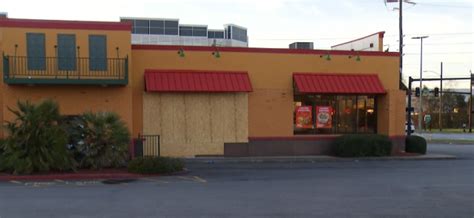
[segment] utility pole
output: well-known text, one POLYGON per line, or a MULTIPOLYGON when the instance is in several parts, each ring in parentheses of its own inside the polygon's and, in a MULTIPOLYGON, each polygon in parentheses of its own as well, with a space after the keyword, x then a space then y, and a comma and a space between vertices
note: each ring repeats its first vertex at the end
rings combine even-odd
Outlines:
MULTIPOLYGON (((402 89, 403 87, 402 77, 403 75, 403 21, 402 17, 403 13, 403 0, 399 0, 399 50, 400 54, 399 67, 399 88, 402 89)), ((410 89, 409 91, 411 91, 410 89)))
POLYGON ((408 83, 408 99, 407 116, 407 125, 406 127, 407 131, 407 135, 410 136, 411 134, 412 129, 411 128, 412 123, 411 120, 411 112, 412 104, 411 106, 412 90, 412 78, 410 75, 408 83))
POLYGON ((423 63, 423 40, 424 38, 428 38, 428 36, 421 36, 417 37, 412 37, 412 39, 420 39, 421 46, 420 47, 420 87, 419 107, 418 123, 418 127, 421 133, 422 129, 422 118, 423 113, 422 106, 422 100, 423 92, 422 81, 423 63))
POLYGON ((443 104, 442 100, 443 86, 443 62, 441 62, 440 71, 440 84, 439 101, 440 105, 439 112, 439 129, 441 133, 442 131, 442 118, 443 104))
POLYGON ((469 132, 472 133, 472 129, 473 121, 472 123, 473 106, 473 95, 474 81, 474 73, 473 75, 471 70, 470 72, 471 79, 470 84, 470 90, 469 113, 469 132))

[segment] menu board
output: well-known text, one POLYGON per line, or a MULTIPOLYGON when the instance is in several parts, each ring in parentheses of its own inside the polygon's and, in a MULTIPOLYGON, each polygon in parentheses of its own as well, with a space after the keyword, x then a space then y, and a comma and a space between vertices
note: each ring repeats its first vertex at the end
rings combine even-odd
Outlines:
POLYGON ((313 128, 312 121, 312 106, 300 106, 296 107, 296 118, 295 123, 297 128, 313 128))
POLYGON ((330 106, 316 106, 316 128, 332 128, 332 107, 330 106))

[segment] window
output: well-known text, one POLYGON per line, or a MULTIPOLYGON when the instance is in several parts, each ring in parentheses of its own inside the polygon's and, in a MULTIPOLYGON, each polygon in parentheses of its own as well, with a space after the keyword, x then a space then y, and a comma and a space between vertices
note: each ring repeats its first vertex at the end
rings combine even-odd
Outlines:
POLYGON ((208 38, 210 38, 223 39, 224 37, 224 31, 208 31, 208 38))
POLYGON ((90 35, 89 38, 89 69, 93 71, 103 71, 107 70, 107 55, 106 36, 104 35, 90 35))
POLYGON ((76 70, 76 46, 75 35, 69 34, 59 34, 57 40, 57 44, 58 66, 59 70, 67 70, 71 71, 76 70))
POLYGON ((247 42, 247 30, 245 29, 234 26, 232 26, 232 30, 231 37, 232 39, 244 42, 247 42))
POLYGON ((193 27, 193 36, 197 36, 206 37, 207 35, 207 28, 205 27, 193 27))
POLYGON ((149 21, 147 20, 135 20, 135 24, 134 33, 141 34, 149 34, 149 21))
POLYGON ((360 133, 376 133, 376 123, 375 96, 349 95, 305 95, 295 94, 294 99, 294 134, 337 134, 360 133))
POLYGON ((150 34, 154 34, 163 35, 164 33, 164 21, 160 20, 151 20, 150 23, 150 34))
POLYGON ((27 36, 27 58, 28 70, 45 70, 46 68, 45 41, 45 34, 41 33, 27 33, 26 38, 27 36))
POLYGON ((179 29, 179 35, 182 36, 193 36, 193 30, 192 30, 193 28, 192 27, 180 26, 179 29))
POLYGON ((179 30, 178 25, 178 21, 171 21, 167 20, 165 21, 164 22, 164 28, 165 26, 164 33, 166 35, 178 35, 179 30))

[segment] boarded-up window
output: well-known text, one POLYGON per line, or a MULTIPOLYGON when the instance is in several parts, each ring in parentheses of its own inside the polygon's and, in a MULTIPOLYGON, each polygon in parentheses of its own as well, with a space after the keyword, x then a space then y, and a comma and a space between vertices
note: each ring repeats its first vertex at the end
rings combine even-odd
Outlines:
POLYGON ((45 34, 41 33, 27 33, 27 55, 28 69, 31 70, 45 70, 46 66, 45 49, 45 34))
POLYGON ((90 58, 89 62, 90 64, 89 69, 92 71, 106 71, 107 69, 107 55, 106 36, 104 35, 90 35, 89 38, 89 58, 90 58))
POLYGON ((76 70, 76 46, 75 35, 69 34, 59 34, 58 37, 58 66, 59 70, 67 70, 71 71, 76 70))

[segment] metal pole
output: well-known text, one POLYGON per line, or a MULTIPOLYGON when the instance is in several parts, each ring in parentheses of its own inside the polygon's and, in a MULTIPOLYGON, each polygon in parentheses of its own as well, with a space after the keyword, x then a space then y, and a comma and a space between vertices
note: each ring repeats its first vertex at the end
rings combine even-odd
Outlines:
POLYGON ((470 92, 470 100, 469 104, 470 102, 469 109, 469 132, 472 133, 472 122, 473 106, 473 94, 472 96, 473 91, 474 81, 474 74, 471 73, 471 77, 470 92))
MULTIPOLYGON (((400 0, 399 3, 399 53, 400 57, 399 66, 399 77, 399 86, 400 90, 403 86, 402 84, 403 68, 403 21, 402 17, 403 13, 403 0, 400 0)), ((412 91, 410 90, 409 90, 410 92, 412 91)))
POLYGON ((419 131, 422 132, 422 115, 423 117, 422 102, 423 90, 422 83, 423 61, 423 40, 424 38, 428 38, 428 36, 422 36, 418 37, 412 37, 412 39, 420 39, 420 87, 419 107, 418 124, 419 131))
POLYGON ((411 105, 412 87, 412 78, 410 75, 408 83, 408 100, 407 117, 407 128, 406 126, 407 131, 407 135, 410 136, 411 134, 411 124, 412 126, 411 117, 411 109, 412 103, 411 105))
POLYGON ((440 84, 439 101, 440 105, 439 112, 439 129, 441 133, 442 131, 442 114, 443 106, 442 102, 443 84, 443 62, 441 62, 440 77, 440 84))
POLYGON ((423 56, 423 38, 421 38, 421 44, 420 49, 421 47, 420 54, 420 83, 419 88, 420 86, 419 106, 418 124, 419 131, 422 132, 422 126, 423 110, 422 101, 423 93, 422 78, 422 74, 423 56))

